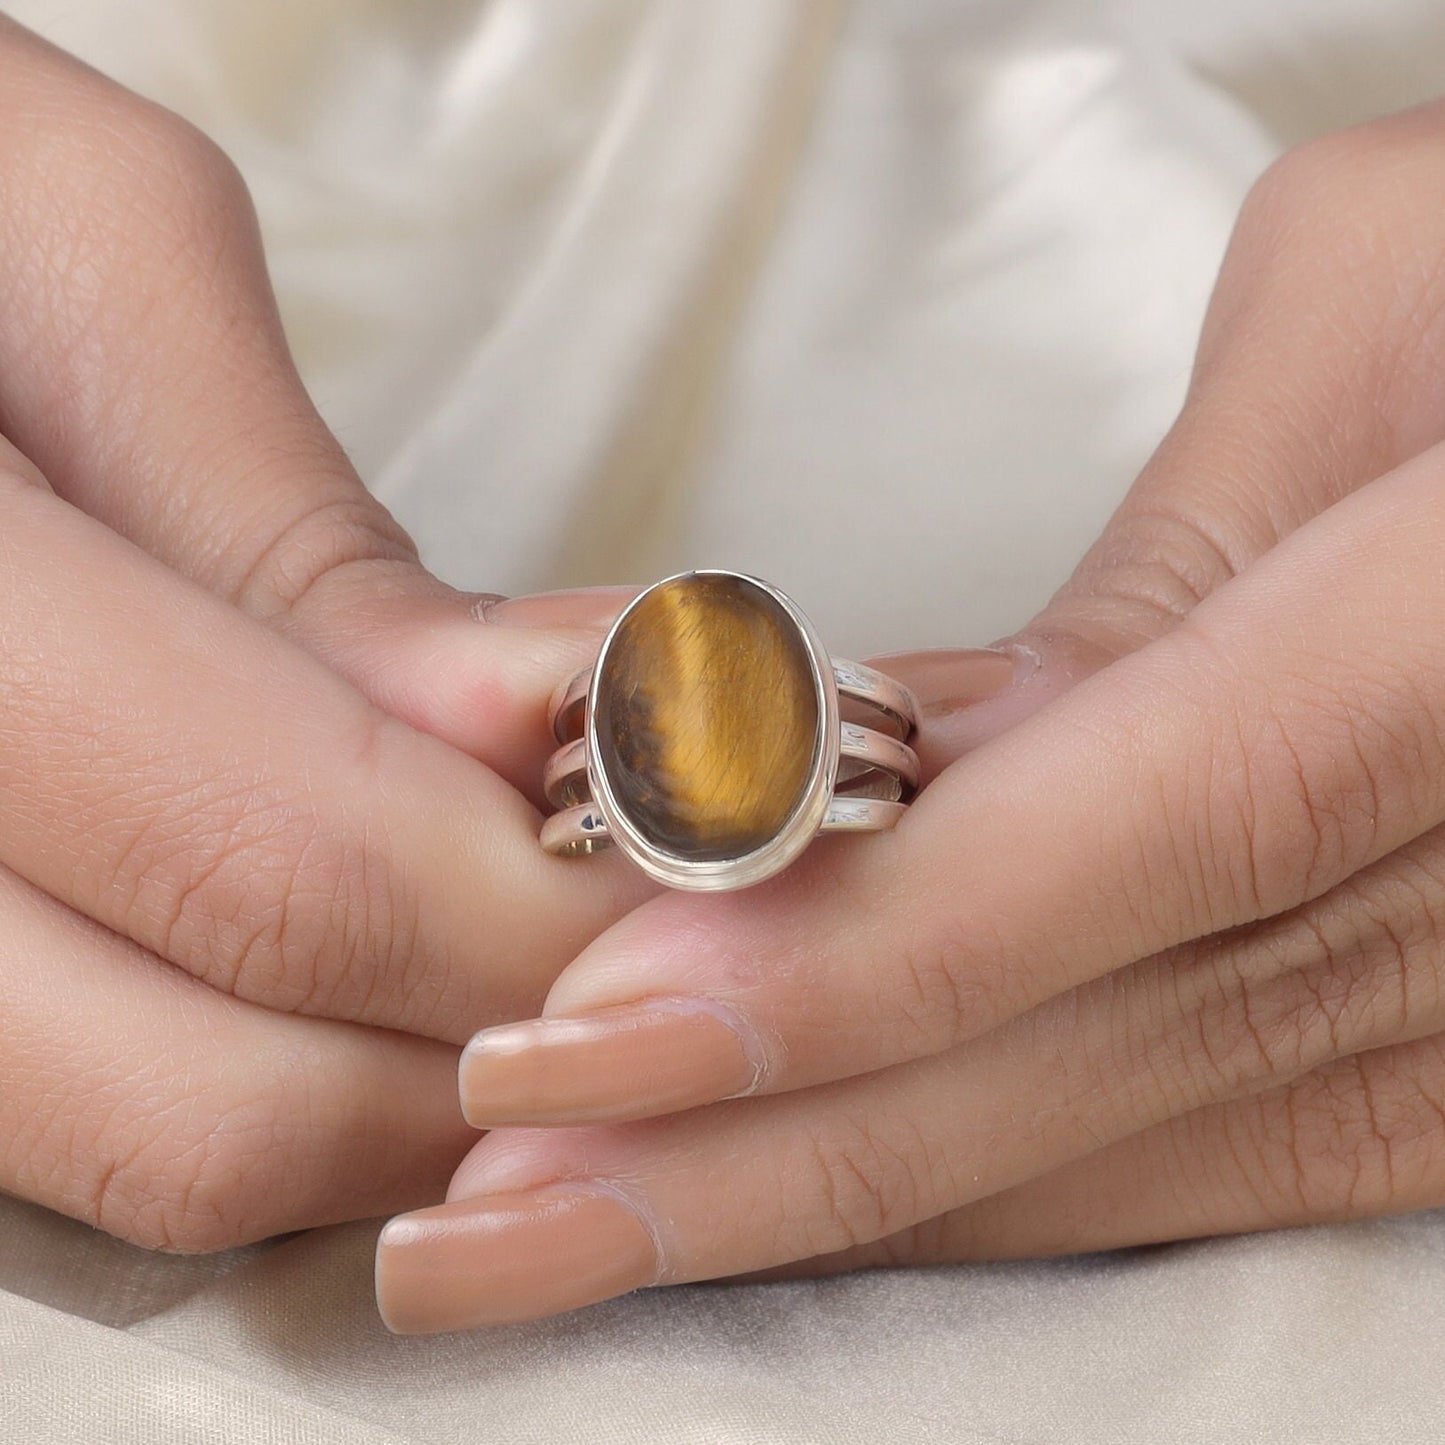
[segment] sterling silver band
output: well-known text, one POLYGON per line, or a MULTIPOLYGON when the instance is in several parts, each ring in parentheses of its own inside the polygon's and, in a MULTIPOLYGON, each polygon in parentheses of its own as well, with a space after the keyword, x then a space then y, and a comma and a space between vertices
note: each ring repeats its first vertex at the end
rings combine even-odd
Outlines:
POLYGON ((818 833, 880 831, 895 826, 920 783, 919 761, 909 743, 917 727, 917 706, 909 688, 871 667, 829 657, 812 626, 790 598, 768 584, 730 571, 699 571, 665 579, 637 596, 610 628, 593 667, 578 673, 554 694, 548 722, 558 745, 545 766, 542 791, 556 812, 543 823, 540 844, 551 855, 580 856, 614 844, 651 877, 674 888, 732 890, 760 882, 789 865, 818 833))
MULTIPOLYGON (((541 834, 541 844, 547 852, 560 856, 583 856, 611 844, 606 822, 592 803, 567 808, 545 819, 541 834)), ((908 806, 904 802, 869 798, 835 797, 829 802, 819 832, 871 832, 888 830, 895 826, 908 806)))

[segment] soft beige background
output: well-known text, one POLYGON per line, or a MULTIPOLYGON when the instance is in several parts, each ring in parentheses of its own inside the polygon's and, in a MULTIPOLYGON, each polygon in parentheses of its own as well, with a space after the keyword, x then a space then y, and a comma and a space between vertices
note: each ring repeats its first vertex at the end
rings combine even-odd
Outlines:
MULTIPOLYGON (((416 0, 19 0, 15 15, 208 127, 236 156, 256 191, 302 369, 364 472, 451 581, 505 591, 574 580, 645 579, 690 563, 751 568, 793 591, 840 651, 988 639, 1038 606, 1103 520, 1179 401, 1198 319, 1231 217, 1250 178, 1287 142, 1445 89, 1445 9, 1432 0, 416 0)), ((963 1442, 967 1443, 1445 1441, 1445 1214, 1055 1263, 863 1276, 815 1285, 650 1292, 563 1320, 470 1337, 401 1341, 384 1334, 369 1304, 372 1224, 329 1230, 208 1260, 149 1257, 34 1208, 0 1198, 0 1439, 4 1445, 327 1442, 963 1442)))

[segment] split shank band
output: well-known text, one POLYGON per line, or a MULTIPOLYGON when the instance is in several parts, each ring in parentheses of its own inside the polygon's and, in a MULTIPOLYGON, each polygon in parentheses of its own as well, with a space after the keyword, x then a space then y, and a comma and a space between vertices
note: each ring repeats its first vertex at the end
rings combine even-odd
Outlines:
POLYGON ((909 743, 917 727, 917 706, 907 687, 875 669, 828 657, 811 625, 789 597, 764 582, 733 572, 699 571, 668 578, 641 593, 614 622, 592 667, 571 679, 554 697, 549 720, 559 746, 546 765, 542 786, 555 812, 544 824, 540 842, 549 853, 575 857, 615 844, 650 876, 672 887, 700 890, 735 889, 757 883, 786 867, 820 831, 877 831, 894 827, 918 785, 920 765, 909 743))

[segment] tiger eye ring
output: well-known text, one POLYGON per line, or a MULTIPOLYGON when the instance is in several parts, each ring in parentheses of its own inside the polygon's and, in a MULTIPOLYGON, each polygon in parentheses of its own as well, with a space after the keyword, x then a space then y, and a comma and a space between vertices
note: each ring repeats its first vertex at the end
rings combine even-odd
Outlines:
POLYGON ((558 748, 546 765, 543 789, 556 812, 545 821, 540 842, 549 853, 573 856, 615 844, 651 877, 674 888, 723 891, 756 884, 788 866, 820 831, 878 831, 895 825, 918 785, 918 760, 909 743, 917 727, 917 705, 906 687, 874 669, 829 657, 809 622, 792 601, 775 587, 737 572, 712 570, 684 573, 659 582, 636 597, 610 627, 593 666, 559 689, 550 712, 558 748))

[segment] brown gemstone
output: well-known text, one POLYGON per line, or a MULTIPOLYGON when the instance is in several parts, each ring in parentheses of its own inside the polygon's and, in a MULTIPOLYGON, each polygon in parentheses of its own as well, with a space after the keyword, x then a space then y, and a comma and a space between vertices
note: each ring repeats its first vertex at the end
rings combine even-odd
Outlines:
POLYGON ((616 801, 638 833, 653 846, 672 856, 709 861, 744 856, 773 838, 803 800, 820 743, 820 712, 809 647, 783 606, 754 582, 728 574, 690 574, 655 585, 628 613, 609 644, 597 682, 595 722, 598 757, 616 801))

